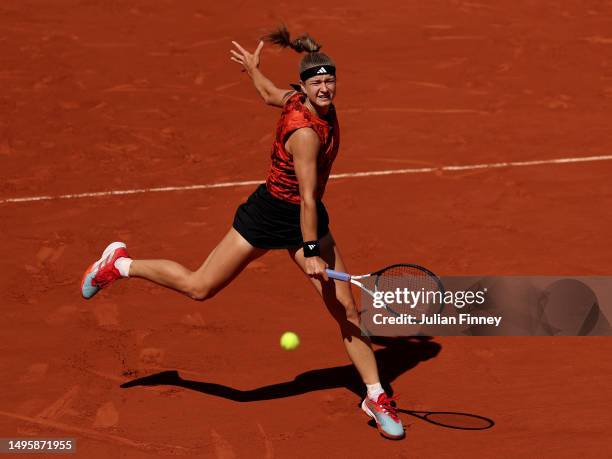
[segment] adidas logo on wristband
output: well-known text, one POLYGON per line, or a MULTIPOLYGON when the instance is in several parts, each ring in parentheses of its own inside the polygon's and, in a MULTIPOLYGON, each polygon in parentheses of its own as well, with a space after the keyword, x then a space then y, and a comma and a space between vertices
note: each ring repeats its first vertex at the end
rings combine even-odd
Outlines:
POLYGON ((304 257, 308 258, 309 257, 319 256, 320 254, 320 249, 319 242, 315 240, 316 241, 305 241, 303 244, 303 249, 304 257))

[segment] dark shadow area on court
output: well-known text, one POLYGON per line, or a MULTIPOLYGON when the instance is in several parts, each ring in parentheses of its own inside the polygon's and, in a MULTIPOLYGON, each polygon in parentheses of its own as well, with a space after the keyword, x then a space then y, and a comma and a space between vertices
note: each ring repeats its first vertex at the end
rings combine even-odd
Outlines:
MULTIPOLYGON (((176 370, 165 371, 129 381, 121 385, 122 389, 137 386, 170 385, 189 389, 239 402, 250 402, 275 399, 294 396, 310 392, 344 387, 360 397, 364 396, 364 386, 353 364, 342 366, 311 370, 297 375, 293 380, 247 390, 236 389, 228 386, 214 383, 189 380, 183 379, 176 370)), ((387 392, 392 395, 391 383, 404 373, 415 367, 418 363, 436 357, 440 351, 441 346, 429 337, 397 338, 379 338, 372 338, 373 343, 384 347, 375 351, 376 358, 379 365, 381 381, 387 392)))
MULTIPOLYGON (((183 379, 176 370, 165 371, 129 381, 121 385, 122 388, 141 386, 169 385, 180 387, 239 402, 252 402, 289 397, 315 391, 344 387, 361 398, 364 394, 363 384, 353 365, 341 366, 312 370, 299 374, 294 380, 247 390, 242 390, 219 384, 183 379)), ((390 383, 423 361, 436 357, 441 350, 441 346, 429 337, 395 338, 373 337, 373 343, 384 347, 375 351, 376 358, 379 365, 381 380, 385 389, 390 394, 394 393, 390 383)), ((397 409, 400 412, 441 427, 464 430, 488 430, 496 424, 493 420, 479 415, 457 412, 414 411, 405 409, 397 409)), ((372 420, 369 425, 375 426, 372 420)))
POLYGON ((474 414, 459 412, 453 412, 415 411, 404 409, 398 409, 399 412, 415 417, 440 427, 462 430, 486 430, 491 428, 496 424, 492 419, 482 416, 474 414))

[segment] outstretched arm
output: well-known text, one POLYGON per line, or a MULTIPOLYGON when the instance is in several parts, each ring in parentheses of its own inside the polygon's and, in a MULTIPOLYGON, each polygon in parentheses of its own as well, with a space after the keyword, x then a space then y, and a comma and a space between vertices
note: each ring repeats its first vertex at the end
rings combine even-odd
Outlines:
MULTIPOLYGON (((300 222, 303 241, 315 241, 319 238, 317 232, 318 222, 316 196, 317 180, 317 158, 320 146, 320 142, 316 133, 310 128, 302 128, 297 130, 291 135, 286 143, 287 150, 293 155, 295 171, 298 180, 300 196, 300 222)), ((323 259, 318 256, 306 258, 305 265, 307 275, 320 277, 327 281, 328 277, 325 270, 328 266, 323 259)))
POLYGON ((285 89, 281 89, 277 87, 259 70, 260 56, 264 43, 263 41, 260 41, 254 53, 251 54, 242 47, 237 42, 231 41, 237 50, 230 50, 231 56, 231 60, 243 66, 244 70, 248 73, 252 80, 255 87, 266 104, 279 107, 283 106, 289 96, 296 91, 285 89))

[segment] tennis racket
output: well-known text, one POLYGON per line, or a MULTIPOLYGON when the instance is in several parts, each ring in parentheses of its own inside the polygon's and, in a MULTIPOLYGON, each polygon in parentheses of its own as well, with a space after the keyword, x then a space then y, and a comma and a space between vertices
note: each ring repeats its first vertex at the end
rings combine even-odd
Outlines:
POLYGON ((325 270, 330 278, 350 283, 358 287, 372 297, 374 307, 384 308, 394 315, 421 313, 434 313, 442 311, 444 304, 443 299, 445 291, 442 283, 438 276, 426 268, 413 264, 395 264, 369 274, 359 275, 354 275, 329 269, 325 270), (394 295, 398 290, 400 291, 400 296, 394 295))

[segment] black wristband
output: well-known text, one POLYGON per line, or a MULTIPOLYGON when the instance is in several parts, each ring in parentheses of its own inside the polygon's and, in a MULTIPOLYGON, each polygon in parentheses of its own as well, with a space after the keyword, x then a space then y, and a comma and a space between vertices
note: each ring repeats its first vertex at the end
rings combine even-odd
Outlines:
POLYGON ((308 258, 311 257, 320 256, 320 248, 319 241, 315 240, 316 241, 308 241, 303 243, 303 247, 304 257, 308 258))

